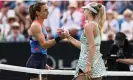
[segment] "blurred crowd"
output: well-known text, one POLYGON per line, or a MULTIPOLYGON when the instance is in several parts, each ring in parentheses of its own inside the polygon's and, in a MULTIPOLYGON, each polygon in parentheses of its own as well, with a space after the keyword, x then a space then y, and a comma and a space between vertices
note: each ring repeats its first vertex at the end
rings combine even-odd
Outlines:
MULTIPOLYGON (((66 1, 68 0, 62 1, 56 1, 52 0, 54 1, 47 1, 47 3, 49 7, 49 14, 47 19, 45 20, 44 21, 44 26, 46 29, 48 34, 48 38, 51 39, 57 36, 57 29, 60 28, 69 29, 71 35, 75 38, 79 40, 83 29, 86 21, 84 16, 82 7, 90 2, 90 0, 74 1, 66 1)), ((27 31, 31 24, 30 15, 29 17, 28 10, 30 5, 36 3, 36 0, 32 0, 24 1, 16 0, 18 1, 0 1, 0 41, 3 42, 20 42, 29 41, 27 31)), ((132 13, 133 7, 133 1, 127 0, 129 1, 107 1, 99 0, 101 1, 95 0, 96 1, 106 6, 106 12, 107 16, 106 17, 106 21, 102 30, 102 40, 114 40, 115 34, 117 32, 122 32, 126 34, 128 38, 128 40, 133 40, 133 11, 132 13)))

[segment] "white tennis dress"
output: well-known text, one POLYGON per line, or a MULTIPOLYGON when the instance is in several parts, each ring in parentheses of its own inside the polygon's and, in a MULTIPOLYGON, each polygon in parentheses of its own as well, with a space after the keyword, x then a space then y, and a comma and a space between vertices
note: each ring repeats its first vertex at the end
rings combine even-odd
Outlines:
MULTIPOLYGON (((102 53, 101 55, 100 50, 101 38, 102 40, 101 36, 101 32, 99 27, 97 23, 93 21, 89 21, 94 24, 95 24, 97 28, 98 33, 97 37, 96 35, 94 39, 95 41, 95 49, 96 47, 95 51, 95 55, 92 61, 92 76, 93 78, 100 77, 104 76, 106 74, 106 70, 104 62, 102 58, 102 53)), ((81 69, 84 73, 87 64, 88 62, 88 58, 89 50, 88 52, 89 46, 89 44, 87 38, 84 34, 84 32, 83 32, 80 38, 81 44, 81 50, 78 62, 76 69, 76 72, 75 77, 79 76, 78 75, 79 69, 81 69)))

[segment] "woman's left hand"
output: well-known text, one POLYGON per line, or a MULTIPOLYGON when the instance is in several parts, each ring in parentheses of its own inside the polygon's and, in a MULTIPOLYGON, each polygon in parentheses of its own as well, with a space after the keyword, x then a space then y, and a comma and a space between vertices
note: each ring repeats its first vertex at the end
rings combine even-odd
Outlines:
POLYGON ((89 75, 91 78, 92 74, 92 71, 91 66, 87 64, 85 71, 85 73, 89 75))

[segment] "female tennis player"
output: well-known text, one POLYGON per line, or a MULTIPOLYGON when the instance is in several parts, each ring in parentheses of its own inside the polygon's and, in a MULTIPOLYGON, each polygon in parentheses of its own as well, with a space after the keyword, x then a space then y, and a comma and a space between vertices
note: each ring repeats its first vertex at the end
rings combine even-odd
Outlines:
MULTIPOLYGON (((28 32, 30 39, 31 55, 29 58, 27 62, 27 65, 26 66, 30 68, 43 69, 45 69, 45 66, 48 66, 46 65, 47 61, 47 49, 51 47, 60 41, 62 39, 59 36, 54 39, 50 40, 47 40, 47 33, 44 27, 46 26, 44 25, 43 24, 44 19, 47 19, 48 13, 48 7, 46 3, 45 3, 38 2, 30 6, 29 11, 31 20, 33 21, 29 29, 28 28, 28 32)), ((30 80, 39 80, 38 75, 36 75, 30 74, 30 80)), ((46 80, 46 78, 43 78, 43 80, 46 80)))
POLYGON ((75 46, 78 48, 82 49, 81 50, 78 63, 76 69, 75 79, 73 80, 86 80, 84 79, 86 78, 82 76, 80 76, 85 74, 88 78, 90 78, 91 79, 86 79, 87 80, 102 80, 102 78, 106 73, 106 71, 104 63, 102 58, 102 54, 100 52, 101 37, 101 33, 105 20, 106 16, 105 15, 105 8, 102 4, 93 2, 83 7, 84 11, 84 14, 86 18, 87 23, 86 21, 86 23, 82 34, 80 38, 80 41, 79 41, 75 39, 71 36, 69 35, 71 34, 67 33, 69 32, 64 30, 64 33, 63 33, 68 40, 75 46))

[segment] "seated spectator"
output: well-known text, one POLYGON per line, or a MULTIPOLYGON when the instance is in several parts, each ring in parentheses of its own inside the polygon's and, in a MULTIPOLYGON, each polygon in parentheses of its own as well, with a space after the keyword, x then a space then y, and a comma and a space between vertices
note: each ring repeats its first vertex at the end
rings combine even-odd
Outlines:
POLYGON ((122 32, 127 36, 128 40, 133 40, 133 25, 132 14, 133 14, 131 10, 127 9, 128 10, 125 10, 123 14, 124 16, 125 21, 121 24, 121 32, 122 32))
POLYGON ((26 22, 22 31, 22 33, 25 37, 28 41, 29 39, 29 37, 28 32, 27 32, 32 22, 29 15, 27 15, 26 18, 25 22, 26 22))
POLYGON ((113 1, 108 1, 106 4, 106 10, 110 10, 110 9, 114 11, 118 11, 119 12, 120 7, 121 9, 122 1, 118 1, 112 0, 113 1))
POLYGON ((119 9, 120 14, 121 14, 127 9, 133 10, 133 1, 129 0, 125 1, 121 1, 122 3, 122 5, 119 9))
POLYGON ((3 6, 0 13, 0 17, 1 27, 1 35, 2 33, 3 37, 7 37, 8 34, 10 30, 10 24, 16 20, 16 18, 14 10, 10 9, 9 8, 9 3, 4 2, 3 6))
POLYGON ((26 9, 28 9, 27 5, 23 2, 20 3, 19 1, 14 9, 16 15, 19 19, 19 22, 23 23, 25 26, 26 21, 25 23, 26 17, 24 17, 28 15, 28 10, 26 9))
POLYGON ((109 33, 115 34, 115 33, 119 31, 119 24, 117 20, 116 18, 115 20, 115 16, 112 10, 108 10, 107 13, 107 15, 105 23, 103 29, 103 33, 104 37, 108 37, 110 34, 109 33))
POLYGON ((57 29, 60 28, 60 12, 59 5, 59 1, 52 1, 52 4, 49 8, 49 13, 48 17, 44 22, 44 27, 50 27, 51 29, 52 35, 55 36, 57 35, 57 29))
POLYGON ((79 37, 78 32, 81 28, 82 20, 83 15, 82 17, 82 13, 77 10, 77 5, 78 7, 77 2, 71 2, 68 7, 69 7, 69 10, 66 12, 65 12, 61 21, 63 24, 63 28, 68 29, 70 30, 70 34, 75 38, 78 39, 79 38, 78 35, 79 37))
MULTIPOLYGON (((66 12, 68 8, 69 2, 70 1, 65 0, 63 1, 61 1, 60 4, 59 8, 60 8, 61 13, 62 13, 66 12)), ((61 14, 61 15, 62 15, 63 14, 61 14)))
POLYGON ((20 24, 18 22, 14 22, 11 26, 11 33, 8 37, 7 35, 7 41, 10 42, 24 42, 25 40, 25 39, 24 35, 20 33, 20 24))
POLYGON ((8 11, 9 13, 7 15, 7 22, 4 26, 4 35, 7 36, 9 35, 11 27, 11 24, 17 21, 18 20, 15 14, 14 10, 10 10, 8 11))
POLYGON ((69 7, 69 10, 66 12, 65 12, 61 21, 63 24, 63 26, 68 27, 72 26, 73 25, 81 26, 82 18, 82 16, 81 11, 80 13, 77 9, 77 2, 71 2, 68 7, 69 7))
POLYGON ((7 22, 7 16, 9 9, 9 4, 6 2, 4 2, 0 12, 0 23, 2 24, 6 24, 7 22))
POLYGON ((119 31, 119 26, 118 22, 115 18, 114 14, 112 10, 108 10, 107 13, 106 20, 104 26, 103 31, 105 34, 109 32, 107 31, 111 31, 115 33, 119 31))

